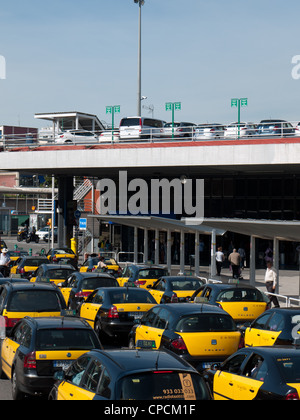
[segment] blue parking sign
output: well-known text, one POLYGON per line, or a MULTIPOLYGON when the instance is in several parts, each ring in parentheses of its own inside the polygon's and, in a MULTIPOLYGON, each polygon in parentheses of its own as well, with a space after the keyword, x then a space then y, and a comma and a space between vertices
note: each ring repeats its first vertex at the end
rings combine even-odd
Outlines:
POLYGON ((82 230, 86 230, 87 228, 87 220, 86 218, 83 218, 79 219, 79 229, 82 230))

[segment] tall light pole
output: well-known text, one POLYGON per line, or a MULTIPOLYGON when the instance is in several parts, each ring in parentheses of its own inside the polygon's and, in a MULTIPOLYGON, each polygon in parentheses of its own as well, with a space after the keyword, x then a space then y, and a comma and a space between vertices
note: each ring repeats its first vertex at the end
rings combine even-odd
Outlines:
POLYGON ((139 5, 139 25, 138 46, 138 82, 137 103, 137 116, 141 116, 141 102, 142 98, 141 97, 141 70, 142 72, 141 65, 141 47, 142 29, 141 31, 142 23, 142 12, 141 14, 142 7, 145 3, 145 0, 134 0, 135 3, 139 5))

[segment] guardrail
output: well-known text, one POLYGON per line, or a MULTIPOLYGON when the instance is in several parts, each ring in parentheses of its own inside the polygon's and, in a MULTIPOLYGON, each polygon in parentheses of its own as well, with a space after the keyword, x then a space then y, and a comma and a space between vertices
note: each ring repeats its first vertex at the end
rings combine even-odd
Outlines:
POLYGON ((280 300, 283 300, 285 303, 286 307, 299 306, 300 306, 300 299, 290 297, 278 294, 267 292, 264 293, 268 296, 271 296, 276 297, 280 300), (292 305, 292 302, 296 302, 296 305, 292 305))
POLYGON ((88 135, 85 139, 80 136, 71 138, 67 136, 66 139, 62 139, 60 135, 49 137, 39 137, 35 134, 31 135, 27 134, 21 135, 2 135, 0 138, 0 147, 4 150, 8 150, 21 147, 36 148, 40 146, 62 146, 79 145, 92 146, 102 144, 110 144, 135 143, 146 142, 150 143, 157 142, 181 142, 192 141, 196 142, 207 141, 250 139, 275 138, 287 138, 300 137, 300 126, 299 122, 279 122, 272 125, 268 124, 242 123, 233 123, 228 125, 216 124, 203 124, 198 126, 166 128, 143 128, 138 134, 134 134, 134 130, 126 132, 115 130, 113 134, 103 135, 95 132, 95 136, 88 135))

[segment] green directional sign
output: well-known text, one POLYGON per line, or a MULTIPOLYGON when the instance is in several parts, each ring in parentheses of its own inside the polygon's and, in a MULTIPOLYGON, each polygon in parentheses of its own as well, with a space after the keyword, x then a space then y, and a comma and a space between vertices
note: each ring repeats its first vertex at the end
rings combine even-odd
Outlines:
POLYGON ((248 99, 246 98, 242 98, 240 99, 241 103, 241 107, 247 107, 248 105, 248 99))
POLYGON ((240 137, 240 129, 241 111, 241 107, 243 107, 243 108, 248 106, 248 98, 235 98, 231 99, 231 107, 234 108, 238 108, 238 140, 240 137))
POLYGON ((116 105, 114 106, 106 106, 106 114, 111 114, 112 116, 112 141, 114 141, 114 118, 116 113, 120 113, 120 105, 116 105))
POLYGON ((181 102, 167 102, 165 105, 166 112, 167 111, 172 111, 172 139, 174 139, 174 127, 175 115, 175 111, 177 111, 181 110, 181 102))

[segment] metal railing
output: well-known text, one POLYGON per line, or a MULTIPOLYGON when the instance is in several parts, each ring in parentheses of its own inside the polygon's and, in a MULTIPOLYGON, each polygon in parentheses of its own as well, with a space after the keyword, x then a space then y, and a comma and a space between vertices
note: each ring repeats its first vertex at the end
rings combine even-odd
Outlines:
POLYGON ((282 299, 285 303, 285 306, 288 308, 294 306, 300 306, 300 299, 295 298, 278 294, 267 292, 264 293, 268 296, 272 296, 275 297, 279 300, 282 301, 282 299), (292 304, 292 302, 296 302, 296 305, 292 304))
POLYGON ((204 124, 187 127, 175 127, 145 128, 135 131, 134 129, 125 131, 114 130, 114 134, 106 135, 102 135, 98 133, 94 136, 87 136, 87 138, 66 138, 65 142, 58 136, 45 138, 27 134, 21 135, 2 135, 0 138, 0 149, 5 150, 10 150, 16 148, 24 148, 28 149, 51 146, 88 146, 92 147, 96 145, 122 144, 146 142, 151 143, 156 142, 182 142, 191 141, 196 142, 226 140, 238 140, 276 138, 289 138, 300 137, 300 126, 299 122, 287 122, 279 121, 274 123, 239 123, 232 123, 228 125, 224 124, 204 124))

